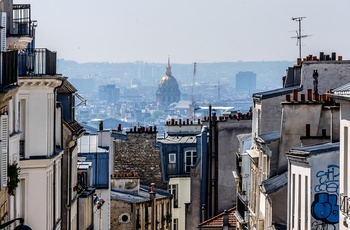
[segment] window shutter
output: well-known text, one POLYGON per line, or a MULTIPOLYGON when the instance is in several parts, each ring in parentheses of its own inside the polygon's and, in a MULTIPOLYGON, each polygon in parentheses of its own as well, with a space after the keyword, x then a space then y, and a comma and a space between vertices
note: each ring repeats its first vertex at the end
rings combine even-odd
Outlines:
POLYGON ((1 37, 0 40, 1 38, 0 51, 2 52, 6 51, 6 12, 0 12, 1 16, 0 26, 3 28, 0 30, 1 37))
POLYGON ((1 53, 0 58, 0 84, 4 83, 3 82, 2 69, 3 69, 2 64, 3 66, 3 56, 2 52, 6 51, 6 12, 0 12, 0 27, 1 25, 2 29, 0 29, 0 49, 1 53))
POLYGON ((0 127, 1 135, 0 133, 1 141, 0 143, 1 147, 1 188, 7 187, 7 181, 8 157, 8 139, 9 135, 8 134, 8 115, 1 115, 0 118, 0 127))

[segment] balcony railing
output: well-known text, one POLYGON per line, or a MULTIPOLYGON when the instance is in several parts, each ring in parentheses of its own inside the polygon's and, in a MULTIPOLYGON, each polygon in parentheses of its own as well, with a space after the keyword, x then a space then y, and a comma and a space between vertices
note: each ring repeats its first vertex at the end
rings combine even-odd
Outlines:
POLYGON ((19 76, 25 76, 48 75, 55 75, 56 73, 56 53, 44 48, 40 49, 27 49, 20 53, 19 54, 18 63, 19 61, 19 76))
POLYGON ((2 67, 1 78, 0 82, 1 88, 2 91, 7 88, 11 86, 16 85, 18 81, 18 73, 17 75, 18 67, 18 58, 17 51, 15 50, 13 51, 9 51, 3 52, 1 53, 2 57, 2 67))
POLYGON ((13 16, 12 35, 24 35, 33 36, 34 34, 34 30, 35 24, 36 23, 31 20, 31 13, 30 4, 14 4, 13 7, 13 16))

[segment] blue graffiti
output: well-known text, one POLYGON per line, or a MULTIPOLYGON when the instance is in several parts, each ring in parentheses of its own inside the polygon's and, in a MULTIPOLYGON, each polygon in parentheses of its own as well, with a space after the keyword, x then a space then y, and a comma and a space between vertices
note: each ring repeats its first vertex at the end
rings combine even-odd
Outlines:
POLYGON ((339 166, 337 165, 328 165, 327 170, 328 171, 324 171, 322 170, 317 172, 316 174, 316 178, 317 178, 319 183, 314 187, 315 192, 321 192, 334 193, 338 195, 339 195, 339 166))
POLYGON ((314 198, 315 198, 311 206, 311 213, 314 218, 328 224, 335 224, 339 222, 339 213, 338 196, 334 194, 322 193, 317 193, 314 198))
POLYGON ((314 218, 323 222, 323 223, 330 224, 335 224, 339 222, 339 206, 337 203, 337 195, 333 194, 323 193, 318 193, 314 195, 314 200, 311 206, 311 213, 314 218))

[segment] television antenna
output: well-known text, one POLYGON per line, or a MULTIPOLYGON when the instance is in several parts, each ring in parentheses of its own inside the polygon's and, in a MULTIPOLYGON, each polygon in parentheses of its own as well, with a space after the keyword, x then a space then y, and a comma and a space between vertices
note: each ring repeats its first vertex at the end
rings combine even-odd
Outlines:
POLYGON ((307 18, 305 17, 294 17, 291 19, 298 22, 298 31, 296 31, 297 35, 298 36, 292 37, 290 38, 297 38, 297 45, 299 45, 299 57, 301 61, 301 57, 302 55, 301 51, 302 41, 301 43, 302 38, 305 38, 311 35, 302 35, 301 32, 301 23, 302 19, 307 18))

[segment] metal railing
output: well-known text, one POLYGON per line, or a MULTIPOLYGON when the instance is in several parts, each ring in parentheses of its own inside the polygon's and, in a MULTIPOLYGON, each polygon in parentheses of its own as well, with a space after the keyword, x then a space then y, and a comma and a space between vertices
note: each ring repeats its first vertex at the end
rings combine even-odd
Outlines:
POLYGON ((19 67, 19 76, 26 76, 47 75, 55 75, 56 73, 56 62, 57 58, 56 56, 56 52, 53 52, 45 48, 39 48, 35 49, 27 49, 19 53, 18 59, 19 67))
POLYGON ((31 20, 31 13, 30 4, 13 4, 13 14, 12 35, 24 35, 33 36, 33 33, 35 25, 31 20))
POLYGON ((4 89, 17 84, 18 82, 18 58, 17 51, 15 50, 13 51, 9 51, 3 52, 1 53, 2 57, 2 70, 1 77, 1 90, 3 91, 4 89))

